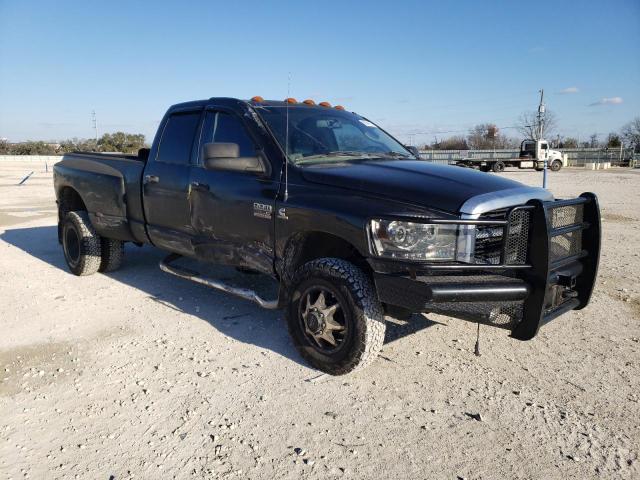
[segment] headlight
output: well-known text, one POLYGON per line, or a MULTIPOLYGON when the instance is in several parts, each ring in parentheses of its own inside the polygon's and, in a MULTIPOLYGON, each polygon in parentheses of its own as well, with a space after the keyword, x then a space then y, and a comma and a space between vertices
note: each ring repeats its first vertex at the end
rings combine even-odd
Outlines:
POLYGON ((374 219, 370 224, 374 252, 378 257, 412 260, 456 260, 456 255, 458 225, 452 224, 436 224, 418 223, 396 220, 374 219))

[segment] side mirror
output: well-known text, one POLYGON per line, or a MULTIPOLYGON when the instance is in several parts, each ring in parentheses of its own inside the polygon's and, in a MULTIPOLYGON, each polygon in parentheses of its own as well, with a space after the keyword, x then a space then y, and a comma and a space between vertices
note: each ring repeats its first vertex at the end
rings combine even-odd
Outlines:
POLYGON ((416 158, 420 159, 420 153, 417 147, 413 146, 405 146, 406 149, 413 154, 416 158))
POLYGON ((235 143, 208 143, 203 146, 203 161, 204 167, 208 170, 215 170, 245 172, 263 175, 270 175, 270 165, 261 152, 255 156, 245 157, 240 157, 239 150, 239 145, 235 143))

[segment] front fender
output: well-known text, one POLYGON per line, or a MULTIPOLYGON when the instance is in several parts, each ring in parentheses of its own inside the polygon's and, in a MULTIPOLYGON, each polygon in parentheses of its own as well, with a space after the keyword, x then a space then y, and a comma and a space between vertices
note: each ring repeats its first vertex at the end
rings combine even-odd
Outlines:
POLYGON ((278 200, 275 207, 275 250, 276 260, 286 260, 288 244, 310 232, 320 232, 342 240, 352 246, 362 258, 370 257, 367 223, 371 217, 379 216, 405 216, 410 215, 426 217, 435 216, 442 218, 457 218, 452 214, 432 211, 422 207, 359 192, 344 188, 317 184, 289 184, 289 194, 286 202, 278 200))

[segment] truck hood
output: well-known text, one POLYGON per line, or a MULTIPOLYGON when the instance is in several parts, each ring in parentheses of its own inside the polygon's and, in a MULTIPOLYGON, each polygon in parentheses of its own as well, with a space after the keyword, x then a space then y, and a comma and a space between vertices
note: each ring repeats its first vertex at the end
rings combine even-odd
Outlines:
POLYGON ((440 165, 418 160, 372 160, 336 165, 317 165, 302 168, 302 175, 307 181, 354 190, 453 213, 458 213, 466 202, 463 212, 472 214, 497 208, 524 203, 531 198, 539 198, 545 200, 553 199, 550 193, 543 189, 527 187, 520 183, 495 175, 455 166, 440 165))

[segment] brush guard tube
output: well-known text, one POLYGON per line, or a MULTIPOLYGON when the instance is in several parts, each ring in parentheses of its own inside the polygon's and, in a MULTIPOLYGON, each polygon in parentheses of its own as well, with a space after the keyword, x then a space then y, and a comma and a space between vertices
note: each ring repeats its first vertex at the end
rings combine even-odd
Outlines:
POLYGON ((532 223, 534 227, 532 232, 529 255, 532 268, 523 272, 523 276, 531 287, 531 293, 525 301, 522 321, 513 329, 511 337, 522 340, 528 340, 534 337, 542 326, 570 310, 585 308, 589 302, 597 274, 599 260, 601 237, 600 212, 596 195, 592 193, 583 193, 579 198, 550 202, 533 201, 529 203, 534 206, 532 223), (580 250, 569 256, 554 258, 554 241, 579 231, 581 238, 580 250), (583 208, 582 222, 565 224, 557 220, 554 211, 566 207, 583 208))

